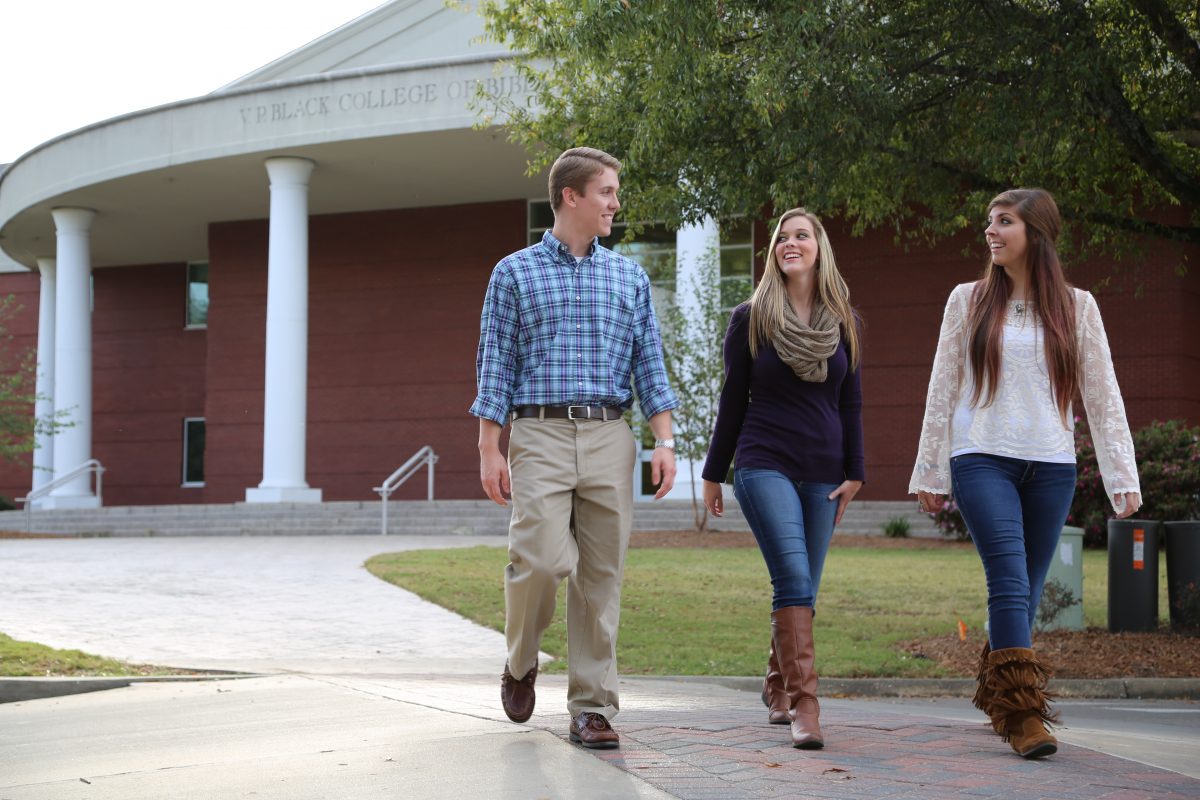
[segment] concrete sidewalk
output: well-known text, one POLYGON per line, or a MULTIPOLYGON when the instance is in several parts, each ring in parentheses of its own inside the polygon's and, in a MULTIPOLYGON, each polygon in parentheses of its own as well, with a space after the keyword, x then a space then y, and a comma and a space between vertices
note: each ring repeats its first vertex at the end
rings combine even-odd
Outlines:
POLYGON ((719 681, 623 678, 620 750, 592 754, 566 741, 565 677, 548 673, 538 679, 538 711, 525 726, 509 723, 498 705, 498 676, 503 663, 502 637, 374 579, 359 566, 374 551, 481 544, 477 538, 274 537, 267 539, 184 539, 0 541, 0 630, 12 636, 139 661, 275 672, 264 677, 206 682, 142 683, 110 691, 0 705, 0 800, 138 798, 491 798, 942 798, 970 796, 1017 798, 1200 798, 1200 705, 1173 701, 1064 701, 1060 753, 1039 763, 1018 760, 965 701, 824 699, 822 718, 828 746, 820 752, 791 749, 785 727, 768 725, 756 694, 719 681))

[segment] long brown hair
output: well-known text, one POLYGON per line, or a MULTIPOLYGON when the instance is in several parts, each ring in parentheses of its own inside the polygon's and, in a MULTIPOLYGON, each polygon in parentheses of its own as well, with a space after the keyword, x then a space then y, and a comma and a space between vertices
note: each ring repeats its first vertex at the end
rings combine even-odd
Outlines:
MULTIPOLYGON (((1044 352, 1054 397, 1061 416, 1066 420, 1068 407, 1079 389, 1079 357, 1076 336, 1074 295, 1064 276, 1055 246, 1061 225, 1061 216, 1053 198, 1046 190, 1018 188, 1003 192, 990 201, 988 212, 999 205, 1010 207, 1025 224, 1027 243, 1026 258, 1029 274, 1031 299, 1042 323, 1044 352)), ((976 284, 968 317, 969 345, 974 391, 971 401, 973 406, 989 406, 994 400, 1000 370, 1002 329, 1012 286, 1004 268, 989 258, 981 280, 976 284)))
POLYGON ((849 288, 837 268, 829 238, 818 217, 803 208, 793 208, 781 216, 770 239, 764 273, 750 300, 749 342, 752 356, 756 356, 759 348, 773 339, 774 335, 784 327, 784 305, 789 302, 786 287, 786 278, 777 262, 775 251, 783 223, 794 217, 803 216, 812 224, 818 246, 817 275, 817 297, 841 322, 842 334, 847 346, 851 370, 857 368, 859 357, 859 341, 855 319, 850 303, 849 288))

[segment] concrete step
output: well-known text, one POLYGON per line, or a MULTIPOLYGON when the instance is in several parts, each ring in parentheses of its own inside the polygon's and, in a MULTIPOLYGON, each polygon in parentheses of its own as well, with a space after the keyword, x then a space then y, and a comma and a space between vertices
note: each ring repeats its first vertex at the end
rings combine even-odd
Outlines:
MULTIPOLYGON (((382 507, 378 501, 346 501, 314 504, 231 504, 109 507, 98 509, 45 510, 0 512, 0 530, 105 536, 359 535, 380 534, 382 507)), ((388 506, 390 535, 505 535, 511 510, 485 500, 443 500, 439 501, 391 501, 388 506)), ((858 535, 882 535, 885 522, 895 517, 903 517, 910 522, 910 537, 940 537, 930 518, 909 501, 881 502, 856 502, 848 508, 838 529, 839 533, 858 535)), ((674 500, 634 504, 634 529, 652 531, 694 529, 692 501, 674 500)), ((708 518, 708 529, 722 531, 749 530, 743 514, 731 496, 727 498, 726 514, 720 519, 708 518)))

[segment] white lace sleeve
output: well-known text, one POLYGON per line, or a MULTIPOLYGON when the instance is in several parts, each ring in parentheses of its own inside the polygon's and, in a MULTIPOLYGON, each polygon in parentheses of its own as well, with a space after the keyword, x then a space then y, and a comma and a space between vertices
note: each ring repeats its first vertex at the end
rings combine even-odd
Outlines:
POLYGON ((965 331, 967 311, 973 284, 961 284, 952 291, 946 306, 930 379, 916 462, 909 485, 910 495, 920 490, 938 494, 950 494, 951 421, 958 399, 966 358, 965 331))
POLYGON ((1077 332, 1081 364, 1081 393, 1104 486, 1111 503, 1115 495, 1128 492, 1140 493, 1134 447, 1112 361, 1108 342, 1096 300, 1086 291, 1076 290, 1077 332))

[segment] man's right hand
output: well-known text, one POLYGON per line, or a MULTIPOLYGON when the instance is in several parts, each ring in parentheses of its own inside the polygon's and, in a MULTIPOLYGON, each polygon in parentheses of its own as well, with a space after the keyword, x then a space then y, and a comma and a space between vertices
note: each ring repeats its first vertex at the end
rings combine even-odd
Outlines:
POLYGON ((481 482, 483 488, 488 497, 499 505, 506 506, 507 500, 511 498, 511 487, 507 461, 498 450, 493 452, 481 454, 481 464, 480 468, 481 482))
POLYGON ((486 495, 499 505, 506 506, 511 496, 511 484, 507 461, 499 448, 501 425, 480 417, 480 431, 479 442, 481 483, 486 495))

